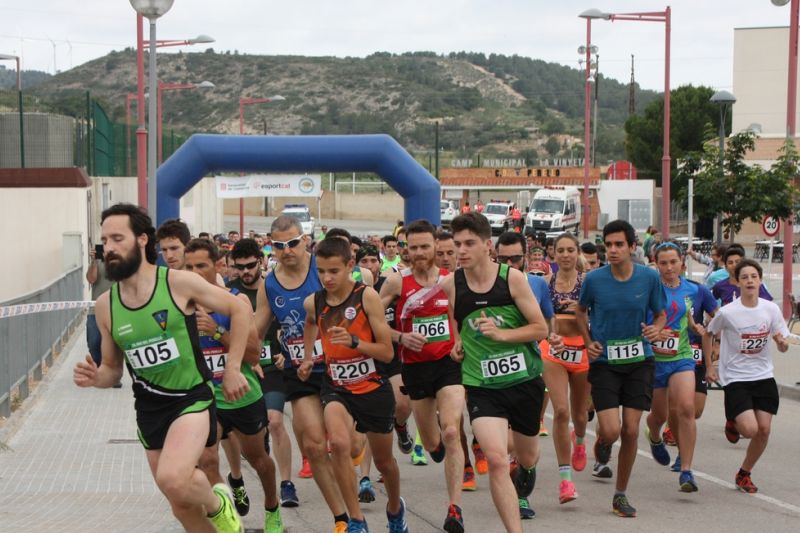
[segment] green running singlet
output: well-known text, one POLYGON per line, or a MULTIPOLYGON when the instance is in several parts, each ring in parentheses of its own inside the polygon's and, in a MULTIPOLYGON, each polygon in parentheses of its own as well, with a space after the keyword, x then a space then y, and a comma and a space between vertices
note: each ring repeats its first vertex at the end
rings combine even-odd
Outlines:
POLYGON ((454 279, 456 295, 454 309, 454 317, 458 325, 465 357, 462 363, 462 381, 464 385, 493 389, 505 389, 539 376, 542 372, 542 361, 536 343, 509 343, 494 341, 480 333, 477 322, 483 312, 488 317, 492 318, 500 329, 512 329, 525 326, 528 322, 516 306, 510 293, 508 282, 509 265, 501 264, 499 268, 496 280, 489 292, 481 294, 475 293, 469 288, 463 268, 456 270, 454 279))
POLYGON ((211 375, 200 349, 195 315, 185 315, 173 300, 168 284, 168 268, 158 266, 156 285, 149 301, 142 307, 135 309, 128 308, 120 299, 119 284, 114 282, 110 293, 111 333, 115 342, 123 352, 127 366, 133 380, 133 389, 137 410, 153 411, 167 403, 186 400, 193 397, 205 404, 196 406, 198 411, 206 408, 213 399, 210 380, 211 375))

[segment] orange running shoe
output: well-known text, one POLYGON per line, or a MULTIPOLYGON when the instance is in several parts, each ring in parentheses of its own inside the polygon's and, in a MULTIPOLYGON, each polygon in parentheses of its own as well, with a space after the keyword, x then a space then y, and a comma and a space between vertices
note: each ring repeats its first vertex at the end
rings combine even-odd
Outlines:
POLYGON ((478 442, 472 442, 472 450, 474 455, 475 461, 475 471, 480 475, 484 475, 488 473, 489 469, 487 460, 483 451, 478 442))
POLYGON ((313 473, 307 458, 304 455, 302 458, 302 466, 298 473, 298 477, 308 479, 313 477, 313 473))
POLYGON ((666 445, 671 446, 677 446, 677 442, 671 429, 667 426, 662 433, 662 437, 666 445))
POLYGON ((564 479, 560 481, 559 492, 559 503, 562 504, 575 500, 578 496, 577 492, 573 483, 574 482, 564 479))
POLYGON ((573 447, 571 462, 573 470, 580 472, 585 469, 587 462, 586 444, 577 445, 576 440, 576 436, 574 430, 571 435, 573 447))
POLYGON ((472 466, 465 466, 463 476, 462 490, 467 491, 476 491, 477 489, 475 474, 474 470, 472 466))

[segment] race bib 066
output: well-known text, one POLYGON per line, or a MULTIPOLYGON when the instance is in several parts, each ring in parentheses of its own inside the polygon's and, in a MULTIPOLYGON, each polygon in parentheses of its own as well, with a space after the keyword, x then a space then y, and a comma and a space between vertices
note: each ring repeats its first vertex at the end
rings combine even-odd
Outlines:
POLYGON ((442 315, 427 317, 414 317, 412 321, 412 331, 425 336, 428 342, 446 341, 450 339, 449 319, 447 313, 442 315))

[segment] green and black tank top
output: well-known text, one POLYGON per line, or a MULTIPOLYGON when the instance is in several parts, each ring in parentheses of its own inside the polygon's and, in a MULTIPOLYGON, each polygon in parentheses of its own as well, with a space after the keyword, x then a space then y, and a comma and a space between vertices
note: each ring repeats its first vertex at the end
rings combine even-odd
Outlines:
POLYGON ((499 266, 497 277, 491 289, 485 293, 475 293, 469 288, 463 268, 456 270, 454 279, 456 292, 454 310, 454 317, 458 326, 464 352, 464 359, 462 365, 462 381, 464 385, 493 389, 505 389, 539 376, 542 372, 542 363, 537 343, 508 343, 491 340, 480 333, 477 322, 482 312, 494 320, 499 329, 512 329, 528 325, 527 321, 515 304, 511 295, 508 282, 509 266, 504 264, 499 266))
POLYGON ((111 324, 111 336, 124 354, 126 364, 133 380, 133 389, 137 410, 152 411, 163 407, 164 403, 181 402, 191 399, 213 401, 211 374, 202 356, 195 314, 185 315, 173 300, 168 283, 168 268, 158 267, 155 288, 148 302, 140 308, 131 309, 121 300, 118 283, 113 284, 110 294, 111 324))

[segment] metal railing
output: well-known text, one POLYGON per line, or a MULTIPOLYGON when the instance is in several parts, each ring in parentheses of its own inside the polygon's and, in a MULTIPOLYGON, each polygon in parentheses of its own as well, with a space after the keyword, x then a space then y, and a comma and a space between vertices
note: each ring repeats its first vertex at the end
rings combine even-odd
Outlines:
MULTIPOLYGON (((47 312, 0 318, 0 416, 8 417, 15 403, 24 400, 30 393, 30 380, 36 381, 41 380, 43 365, 52 366, 54 353, 57 353, 73 327, 82 316, 84 311, 81 308, 47 312)), ((83 274, 82 267, 76 267, 45 287, 23 296, 0 303, 0 307, 5 306, 44 302, 81 300, 83 291, 83 274)))

